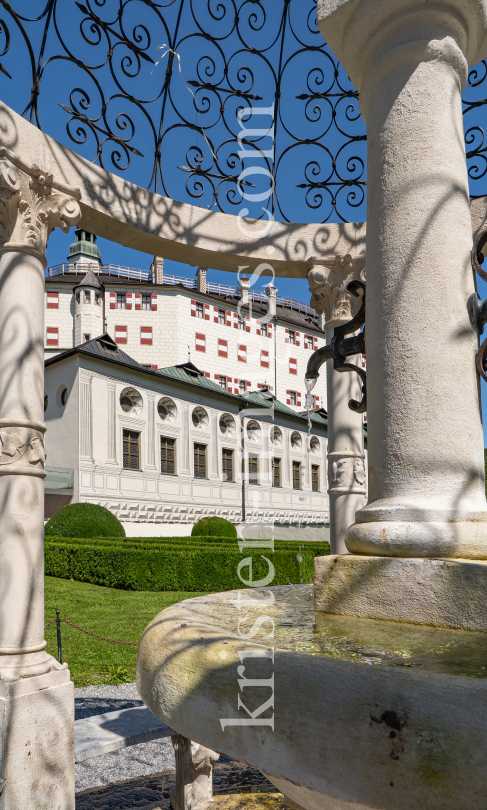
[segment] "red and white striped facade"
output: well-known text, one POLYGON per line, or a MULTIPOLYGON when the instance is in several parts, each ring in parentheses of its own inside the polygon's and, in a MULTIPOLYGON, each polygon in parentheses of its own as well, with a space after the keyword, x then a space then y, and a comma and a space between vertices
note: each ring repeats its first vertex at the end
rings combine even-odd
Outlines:
MULTIPOLYGON (((97 336, 105 331, 122 347, 124 352, 146 367, 159 368, 178 365, 189 359, 209 377, 234 393, 257 389, 267 383, 278 399, 298 411, 305 408, 305 371, 310 354, 325 343, 325 333, 312 323, 303 328, 304 317, 295 325, 296 313, 291 310, 287 321, 284 308, 279 308, 279 317, 268 321, 261 311, 254 315, 245 308, 240 316, 236 305, 216 295, 207 295, 192 289, 148 282, 118 281, 102 275, 97 276, 103 288, 90 290, 89 302, 85 301, 84 288, 79 302, 75 302, 75 281, 66 275, 46 279, 45 346, 47 356, 51 356, 97 336)), ((326 407, 326 374, 324 369, 313 392, 317 407, 326 407)))

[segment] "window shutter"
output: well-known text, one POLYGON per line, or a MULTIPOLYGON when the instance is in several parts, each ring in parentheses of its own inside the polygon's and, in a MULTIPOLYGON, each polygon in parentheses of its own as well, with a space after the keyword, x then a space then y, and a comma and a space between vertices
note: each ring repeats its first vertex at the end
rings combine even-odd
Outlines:
POLYGON ((289 373, 292 374, 297 374, 297 360, 293 358, 289 358, 289 373))
POLYGON ((249 391, 251 387, 251 382, 249 381, 247 381, 247 387, 249 391))
POLYGON ((316 337, 313 338, 314 350, 317 350, 318 346, 318 338, 316 337))
POLYGON ((301 406, 301 393, 298 392, 297 395, 297 405, 300 406, 301 406))
POLYGON ((197 317, 196 316, 196 302, 195 300, 191 300, 191 316, 197 317))
POLYGON ((238 314, 239 313, 235 312, 233 313, 234 327, 234 328, 238 328, 238 314))
POLYGON ((248 316, 246 316, 246 331, 249 332, 251 331, 250 321, 250 317, 248 316))
POLYGON ((152 365, 151 368, 153 371, 158 369, 158 366, 156 365, 152 365))
POLYGON ((268 337, 271 338, 272 336, 272 331, 273 327, 272 323, 268 323, 268 337))
POLYGON ((260 383, 258 383, 257 388, 260 389, 262 388, 262 384, 260 383))
POLYGON ((243 362, 247 362, 247 347, 244 345, 238 345, 237 356, 238 361, 243 362))
POLYGON ((214 374, 214 379, 217 380, 219 379, 219 375, 218 374, 214 374))
POLYGON ((195 347, 196 351, 206 352, 206 339, 205 335, 200 333, 196 333, 195 336, 195 347))
POLYGON ((140 310, 141 308, 141 293, 135 293, 135 310, 140 310))
POLYGON ((114 292, 110 292, 110 309, 112 309, 116 308, 116 300, 117 302, 116 293, 114 292))
POLYGON ((260 363, 262 367, 270 368, 269 367, 269 352, 264 350, 261 350, 261 356, 260 363))
POLYGON ((48 309, 59 308, 59 293, 57 292, 47 292, 46 296, 47 298, 47 307, 48 309))
POLYGON ((131 292, 127 292, 126 295, 126 309, 132 309, 132 294, 131 292))
POLYGON ((286 393, 286 404, 288 405, 292 404, 290 402, 290 390, 287 390, 286 393))
POLYGON ((227 326, 231 326, 231 311, 226 310, 226 324, 227 326))
POLYGON ((58 327, 46 327, 46 346, 57 346, 59 342, 59 331, 58 327))
POLYGON ((210 320, 210 314, 209 309, 210 311, 210 306, 209 304, 205 304, 205 320, 210 320))
POLYGON ((214 306, 214 323, 218 323, 218 307, 214 306))
POLYGON ((118 344, 127 344, 127 326, 121 325, 117 326, 116 324, 115 329, 115 342, 118 344))
POLYGON ((300 346, 300 334, 297 330, 296 335, 296 345, 299 346, 300 346))
POLYGON ((257 335, 261 335, 261 321, 257 319, 256 326, 257 335))
POLYGON ((158 294, 154 293, 152 294, 151 295, 151 308, 153 311, 157 311, 157 295, 158 294))
POLYGON ((315 396, 316 407, 319 407, 319 396, 315 396))
POLYGON ((141 332, 140 337, 140 341, 142 345, 152 345, 153 340, 152 327, 150 326, 141 326, 140 329, 141 332))
POLYGON ((289 343, 289 330, 287 327, 285 330, 285 342, 288 343, 289 343))
POLYGON ((210 373, 208 372, 204 372, 204 376, 208 378, 210 378, 210 373))

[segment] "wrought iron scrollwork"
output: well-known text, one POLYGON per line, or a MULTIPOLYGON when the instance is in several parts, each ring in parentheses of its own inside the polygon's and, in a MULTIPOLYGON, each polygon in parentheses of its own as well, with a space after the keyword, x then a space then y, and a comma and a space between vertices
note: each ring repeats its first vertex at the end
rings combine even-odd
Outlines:
MULTIPOLYGON (((467 308, 471 324, 479 336, 482 334, 484 328, 487 323, 487 299, 482 301, 479 295, 475 292, 467 299, 467 308)), ((483 280, 487 282, 487 272, 483 269, 482 265, 484 261, 483 249, 487 242, 487 229, 479 237, 471 252, 471 258, 472 268, 483 280)), ((481 344, 476 355, 476 369, 480 376, 487 382, 487 337, 481 344)))
POLYGON ((348 357, 359 354, 365 355, 365 327, 365 300, 365 284, 358 280, 353 280, 347 286, 347 290, 357 297, 362 293, 362 300, 359 310, 354 318, 346 324, 335 327, 331 343, 322 347, 313 353, 309 359, 305 376, 306 380, 314 380, 318 378, 321 365, 328 360, 332 359, 334 369, 339 372, 355 372, 359 375, 361 382, 361 391, 362 397, 360 401, 351 399, 348 404, 349 408, 358 413, 364 413, 367 409, 366 386, 366 372, 360 367, 346 361, 348 357), (360 329, 359 334, 352 334, 360 329))
POLYGON ((319 222, 365 218, 365 125, 360 116, 357 92, 316 28, 316 0, 115 0, 46 0, 37 16, 22 12, 29 4, 0 0, 0 95, 7 104, 58 139, 67 139, 55 127, 64 125, 69 140, 82 155, 105 168, 128 173, 129 178, 167 196, 228 212, 247 206, 249 217, 319 222), (243 177, 241 173, 255 165, 257 159, 261 174, 243 177), (271 118, 262 115, 262 108, 273 109, 271 118), (61 70, 65 78, 62 83, 56 81, 61 70))

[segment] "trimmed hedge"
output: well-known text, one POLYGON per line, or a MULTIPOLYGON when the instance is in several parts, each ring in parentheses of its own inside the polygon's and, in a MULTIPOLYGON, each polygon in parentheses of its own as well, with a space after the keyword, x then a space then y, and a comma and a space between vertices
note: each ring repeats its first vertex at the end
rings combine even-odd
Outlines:
MULTIPOLYGON (((313 580, 313 561, 315 556, 330 553, 328 544, 298 544, 291 548, 285 540, 273 553, 266 549, 254 551, 246 550, 241 554, 236 543, 231 546, 187 543, 183 545, 162 543, 157 547, 154 543, 147 546, 133 546, 123 541, 100 539, 96 542, 82 543, 75 539, 47 538, 45 546, 45 571, 46 575, 128 590, 167 591, 197 591, 216 592, 246 587, 237 575, 237 567, 245 558, 252 557, 252 578, 253 582, 267 576, 270 568, 261 555, 268 557, 276 569, 272 585, 307 583, 313 580)), ((249 580, 251 575, 247 564, 241 568, 242 578, 249 580)))
POLYGON ((45 525, 45 535, 49 535, 67 538, 75 538, 125 537, 125 531, 119 520, 107 509, 99 505, 87 503, 75 503, 66 505, 55 514, 45 525))
POLYGON ((206 536, 211 536, 233 538, 237 538, 237 531, 235 526, 229 521, 220 517, 214 516, 205 517, 196 522, 193 527, 191 533, 191 537, 206 536))

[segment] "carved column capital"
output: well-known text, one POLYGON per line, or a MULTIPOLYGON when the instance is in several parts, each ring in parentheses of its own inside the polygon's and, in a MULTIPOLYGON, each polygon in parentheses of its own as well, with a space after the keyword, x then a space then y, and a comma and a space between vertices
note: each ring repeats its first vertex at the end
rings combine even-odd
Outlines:
POLYGON ((354 258, 349 254, 341 255, 337 254, 333 262, 324 264, 318 259, 310 259, 312 267, 308 275, 309 288, 312 295, 310 305, 317 313, 325 316, 326 328, 351 320, 358 311, 361 299, 352 295, 347 289, 347 285, 353 280, 365 280, 365 257, 354 258))
POLYGON ((52 174, 43 170, 35 164, 28 165, 8 149, 0 146, 0 251, 15 251, 31 253, 44 263, 48 237, 55 227, 59 227, 65 232, 79 221, 81 214, 79 202, 81 195, 79 190, 55 181, 52 174))

